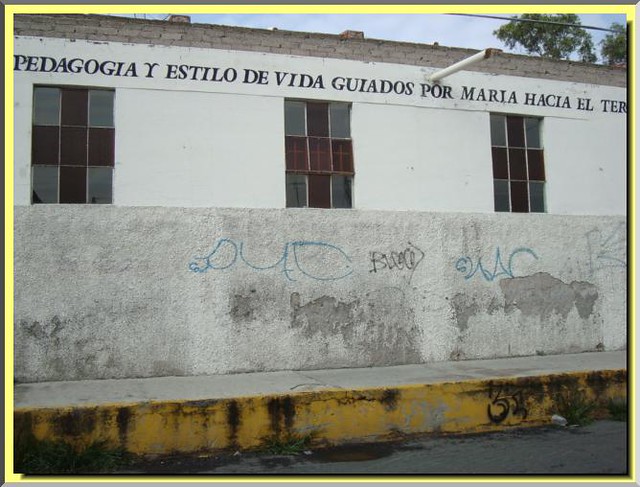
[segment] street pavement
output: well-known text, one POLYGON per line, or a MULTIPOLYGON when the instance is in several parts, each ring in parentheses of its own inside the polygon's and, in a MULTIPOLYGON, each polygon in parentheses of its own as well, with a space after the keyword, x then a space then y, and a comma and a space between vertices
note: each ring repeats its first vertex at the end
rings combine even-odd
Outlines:
POLYGON ((322 449, 301 451, 294 455, 275 455, 258 452, 229 452, 210 457, 193 455, 160 457, 130 466, 121 472, 126 474, 161 475, 173 474, 186 475, 194 474, 215 476, 324 475, 360 475, 373 476, 396 475, 468 475, 476 477, 483 475, 588 475, 629 477, 627 422, 598 421, 585 427, 563 427, 555 426, 510 430, 489 434, 416 437, 393 442, 349 445, 322 449))

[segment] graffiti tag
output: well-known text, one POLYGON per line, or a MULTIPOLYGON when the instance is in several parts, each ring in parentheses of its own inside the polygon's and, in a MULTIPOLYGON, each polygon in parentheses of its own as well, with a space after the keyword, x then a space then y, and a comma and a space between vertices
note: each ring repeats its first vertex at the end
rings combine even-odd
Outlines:
POLYGON ((398 252, 394 251, 386 253, 375 251, 370 252, 370 256, 371 268, 369 272, 377 273, 380 270, 386 269, 391 270, 407 270, 411 271, 411 276, 422 261, 425 255, 423 251, 415 245, 408 241, 408 246, 403 250, 398 252))
POLYGON ((496 390, 490 387, 489 394, 490 402, 487 407, 488 418, 495 424, 500 424, 510 415, 521 418, 522 420, 526 419, 528 412, 525 406, 524 394, 522 390, 510 390, 501 386, 496 390))
POLYGON ((626 246, 625 223, 620 223, 607 233, 603 232, 598 229, 592 230, 586 234, 587 242, 589 253, 589 262, 591 275, 600 270, 605 268, 626 267, 626 246))
POLYGON ((464 274, 465 280, 469 280, 479 271, 481 276, 488 282, 493 282, 498 276, 514 277, 513 266, 513 261, 516 255, 521 254, 528 254, 537 260, 538 258, 536 254, 532 249, 523 247, 513 250, 509 256, 506 267, 503 262, 500 249, 501 248, 497 247, 492 270, 490 265, 487 269, 483 264, 481 256, 475 265, 473 260, 467 256, 459 258, 456 262, 455 267, 457 271, 464 274))
POLYGON ((244 242, 238 242, 228 238, 220 238, 214 243, 213 250, 204 257, 195 257, 193 261, 189 263, 189 270, 195 273, 203 273, 212 270, 223 270, 231 268, 239 261, 251 269, 258 271, 264 271, 279 268, 287 280, 295 281, 291 274, 296 271, 311 279, 322 281, 332 281, 345 278, 352 274, 351 259, 341 248, 330 243, 315 241, 293 241, 285 243, 281 255, 275 263, 263 266, 254 264, 246 258, 244 250, 244 242), (335 264, 340 261, 341 268, 327 263, 335 264))

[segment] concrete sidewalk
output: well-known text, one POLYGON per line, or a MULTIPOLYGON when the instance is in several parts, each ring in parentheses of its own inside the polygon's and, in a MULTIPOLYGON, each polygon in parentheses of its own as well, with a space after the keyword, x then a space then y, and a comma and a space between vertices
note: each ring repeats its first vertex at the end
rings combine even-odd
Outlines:
POLYGON ((268 441, 281 441, 309 434, 315 444, 378 440, 400 434, 492 431, 508 427, 547 424, 561 401, 577 395, 602 404, 612 398, 626 397, 627 373, 626 351, 438 363, 372 368, 255 373, 219 376, 84 381, 19 384, 15 386, 15 438, 33 435, 39 439, 63 440, 80 445, 101 440, 139 454, 182 452, 229 448, 241 449, 257 447, 268 441))

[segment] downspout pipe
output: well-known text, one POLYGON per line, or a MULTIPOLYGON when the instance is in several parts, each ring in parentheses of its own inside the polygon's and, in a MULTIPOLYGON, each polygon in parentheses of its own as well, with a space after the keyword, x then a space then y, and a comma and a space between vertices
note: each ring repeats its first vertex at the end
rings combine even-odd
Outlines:
POLYGON ((493 48, 487 48, 448 67, 431 74, 428 79, 431 82, 437 83, 443 78, 467 67, 475 63, 488 58, 495 54, 502 52, 501 50, 493 48))

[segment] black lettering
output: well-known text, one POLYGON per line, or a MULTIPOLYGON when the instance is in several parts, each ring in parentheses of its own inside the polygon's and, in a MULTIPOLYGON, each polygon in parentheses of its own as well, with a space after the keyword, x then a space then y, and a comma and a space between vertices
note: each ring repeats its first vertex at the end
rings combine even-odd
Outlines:
POLYGON ((393 88, 393 85, 391 81, 383 79, 380 82, 379 92, 383 94, 387 94, 391 92, 393 88))
POLYGON ((26 64, 27 60, 27 57, 23 55, 14 55, 14 71, 22 71, 22 66, 26 64))
POLYGON ((26 71, 36 71, 37 69, 37 65, 38 57, 32 56, 27 57, 27 62, 26 71))
POLYGON ((177 79, 177 67, 176 65, 168 64, 167 67, 167 75, 164 77, 167 79, 177 79))
POLYGON ((413 91, 414 87, 415 86, 413 82, 408 82, 407 81, 406 86, 405 94, 410 96, 413 95, 413 91))
POLYGON ((69 71, 76 74, 81 72, 83 67, 83 62, 81 59, 75 58, 73 59, 72 59, 68 62, 67 67, 69 71))
POLYGON ((94 74, 98 71, 100 66, 99 65, 98 61, 94 59, 89 59, 91 60, 86 61, 84 65, 84 69, 85 73, 93 75, 94 74))
POLYGON ((144 63, 147 68, 146 78, 152 78, 153 76, 153 70, 160 64, 156 63, 144 63))
POLYGON ((467 86, 463 86, 463 90, 461 98, 463 100, 474 100, 474 97, 475 87, 468 88, 467 86))

